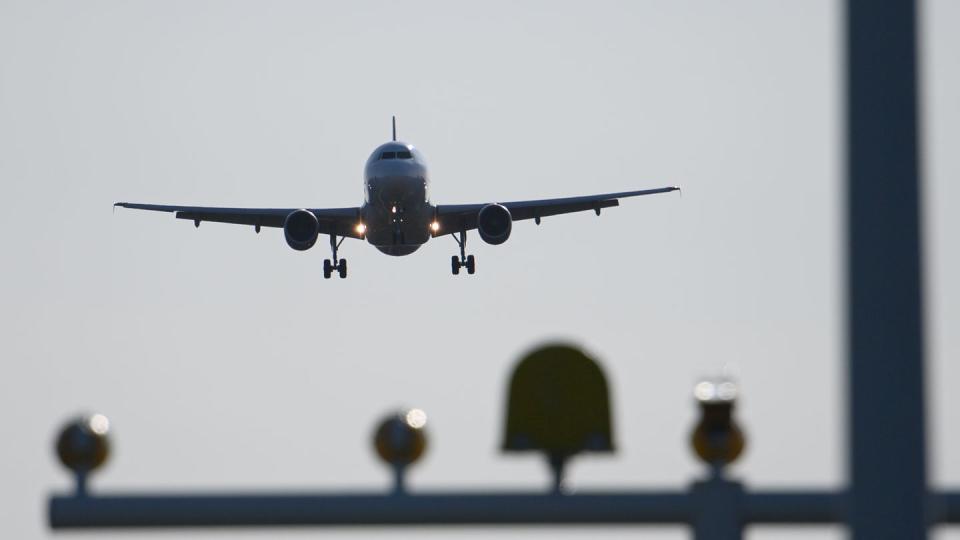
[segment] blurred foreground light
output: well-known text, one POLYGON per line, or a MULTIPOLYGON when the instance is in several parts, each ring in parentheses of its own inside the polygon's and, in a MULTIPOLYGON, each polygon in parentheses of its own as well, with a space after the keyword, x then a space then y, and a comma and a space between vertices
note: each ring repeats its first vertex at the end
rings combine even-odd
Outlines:
POLYGON ((106 435, 109 431, 109 426, 110 426, 108 418, 104 415, 100 414, 94 414, 88 418, 87 423, 90 430, 97 435, 106 435))
POLYGON ((421 409, 414 408, 406 412, 405 419, 409 426, 415 429, 420 429, 426 426, 427 420, 427 414, 421 409))
POLYGON ((374 434, 374 446, 380 458, 393 469, 394 485, 394 494, 403 494, 406 490, 406 471, 409 465, 413 464, 421 458, 426 448, 427 441, 425 431, 427 420, 427 415, 422 409, 412 408, 390 415, 380 422, 374 434))
POLYGON ((413 463, 421 457, 426 447, 425 427, 427 419, 426 413, 419 409, 410 409, 388 416, 378 426, 374 435, 374 443, 377 453, 386 463, 397 466, 405 466, 413 463))
POLYGON ((534 350, 521 359, 515 368, 509 383, 505 436, 502 448, 505 452, 539 451, 545 454, 554 476, 554 492, 562 491, 563 472, 567 459, 581 452, 612 452, 614 448, 610 416, 610 407, 607 381, 598 363, 578 348, 561 344, 551 344, 534 350))
POLYGON ((700 405, 701 417, 692 434, 691 440, 694 451, 702 460, 712 466, 715 474, 719 474, 723 467, 737 459, 741 454, 745 445, 745 438, 743 432, 733 419, 732 412, 739 393, 737 385, 731 380, 705 380, 695 385, 694 395, 700 405))
POLYGON ((106 460, 109 454, 109 420, 103 414, 95 414, 74 419, 63 427, 57 439, 56 450, 62 464, 75 473, 85 473, 100 467, 106 460))
POLYGON ((430 230, 435 233, 439 231, 440 227, 440 226, 439 222, 435 221, 433 221, 430 225, 430 230))
POLYGON ((62 464, 74 473, 77 483, 77 493, 83 495, 86 491, 86 479, 88 474, 105 463, 109 455, 111 445, 109 439, 110 423, 107 417, 101 414, 94 414, 74 419, 66 424, 58 435, 56 443, 56 452, 62 464))
POLYGON ((361 222, 356 225, 355 230, 357 234, 361 235, 361 236, 365 234, 367 228, 365 224, 361 222))
POLYGON ((736 399, 738 390, 736 384, 731 381, 721 381, 717 382, 711 381, 702 381, 695 386, 694 393, 695 398, 700 402, 717 401, 731 401, 736 399))
POLYGON ((695 387, 694 392, 695 398, 701 402, 713 400, 716 396, 716 386, 713 382, 707 381, 699 382, 695 387))
POLYGON ((732 400, 736 398, 738 390, 736 384, 729 381, 725 381, 717 385, 717 397, 722 400, 732 400))

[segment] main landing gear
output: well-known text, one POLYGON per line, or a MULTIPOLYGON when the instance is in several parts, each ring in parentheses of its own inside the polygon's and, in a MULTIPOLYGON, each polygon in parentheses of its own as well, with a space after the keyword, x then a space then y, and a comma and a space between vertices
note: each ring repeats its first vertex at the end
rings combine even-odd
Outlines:
POLYGON ((454 233, 451 235, 457 242, 460 248, 460 257, 455 255, 451 257, 451 269, 453 275, 459 275, 461 267, 466 267, 467 273, 471 275, 475 273, 476 265, 476 260, 473 254, 468 256, 465 254, 466 234, 466 230, 462 230, 458 233, 454 233))
POLYGON ((323 266, 323 274, 325 279, 330 279, 334 270, 338 272, 340 278, 347 278, 347 261, 344 259, 338 259, 337 253, 340 245, 346 237, 341 238, 338 242, 336 235, 332 234, 330 236, 330 243, 333 259, 325 259, 323 266))

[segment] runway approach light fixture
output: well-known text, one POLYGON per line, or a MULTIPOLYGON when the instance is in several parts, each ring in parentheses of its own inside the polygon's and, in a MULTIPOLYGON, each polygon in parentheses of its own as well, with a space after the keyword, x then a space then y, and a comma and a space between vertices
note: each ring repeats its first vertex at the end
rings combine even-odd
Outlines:
POLYGON ((401 411, 385 418, 378 426, 374 435, 374 446, 381 459, 392 467, 394 475, 394 493, 399 494, 405 493, 405 477, 407 467, 418 460, 425 451, 427 442, 425 431, 427 420, 426 414, 423 410, 415 408, 401 411))
POLYGON ((740 457, 745 445, 745 437, 739 426, 734 422, 732 414, 738 393, 738 387, 733 381, 723 379, 721 380, 704 380, 695 386, 694 395, 700 406, 701 417, 692 434, 692 446, 697 455, 705 462, 710 465, 715 476, 720 476, 724 467, 740 457))
POLYGON ((109 437, 110 423, 107 417, 101 414, 93 414, 77 418, 64 426, 57 439, 56 448, 58 456, 62 464, 74 473, 76 481, 76 492, 79 497, 87 494, 87 478, 89 473, 103 465, 109 456, 110 444, 109 437))
POLYGON ((612 452, 614 448, 611 425, 608 385, 599 365, 578 348, 560 344, 553 344, 536 349, 520 360, 513 372, 509 385, 505 436, 502 449, 507 452, 540 451, 545 454, 553 475, 553 492, 562 492, 564 467, 569 458, 580 452, 612 452))

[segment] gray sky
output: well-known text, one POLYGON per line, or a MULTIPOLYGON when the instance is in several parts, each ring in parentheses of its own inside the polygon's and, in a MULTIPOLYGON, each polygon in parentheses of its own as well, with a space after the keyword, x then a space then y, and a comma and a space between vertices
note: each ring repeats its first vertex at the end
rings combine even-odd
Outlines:
MULTIPOLYGON (((744 392, 738 411, 750 447, 734 471, 752 487, 839 487, 844 480, 841 215, 841 74, 839 4, 828 1, 708 1, 415 3, 0 1, 0 185, 3 250, 0 403, 11 421, 1 453, 0 522, 10 538, 46 538, 45 497, 71 484, 52 456, 51 441, 61 422, 80 411, 102 411, 113 420, 116 452, 93 489, 257 488, 386 490, 389 478, 370 450, 369 436, 378 418, 402 404, 420 406, 429 413, 430 451, 411 475, 412 488, 545 488, 549 477, 541 459, 499 454, 506 376, 519 355, 553 337, 581 344, 599 358, 611 381, 618 454, 576 459, 569 478, 575 488, 684 486, 703 472, 685 442, 696 416, 690 390, 698 378, 734 365, 744 392), (391 114, 398 115, 400 138, 421 147, 431 166, 434 202, 457 203, 562 196, 681 184, 685 193, 628 200, 599 219, 588 213, 520 223, 502 247, 470 238, 478 275, 450 276, 451 238, 434 239, 413 256, 392 259, 355 240, 343 243, 350 279, 323 281, 324 244, 303 254, 288 249, 279 231, 207 223, 198 230, 169 216, 110 209, 114 201, 237 206, 353 206, 361 201, 361 167, 371 149, 388 138, 391 114)), ((960 121, 960 2, 924 2, 925 111, 931 480, 936 485, 960 485, 958 414, 960 288, 947 276, 960 274, 957 242, 960 121)), ((748 538, 841 538, 838 528, 785 530, 751 529, 748 538)), ((635 528, 571 529, 569 536, 640 537, 635 528)), ((424 531, 336 531, 354 538, 419 537, 424 531)), ((428 531, 434 537, 484 537, 499 529, 428 531)), ((644 529, 648 538, 686 538, 679 529, 644 529)), ((557 530, 523 529, 517 536, 547 538, 557 530)), ((305 537, 318 531, 297 529, 278 536, 305 537)), ((236 537, 232 532, 203 532, 205 538, 236 537)), ((244 537, 277 537, 277 531, 259 531, 244 537)))

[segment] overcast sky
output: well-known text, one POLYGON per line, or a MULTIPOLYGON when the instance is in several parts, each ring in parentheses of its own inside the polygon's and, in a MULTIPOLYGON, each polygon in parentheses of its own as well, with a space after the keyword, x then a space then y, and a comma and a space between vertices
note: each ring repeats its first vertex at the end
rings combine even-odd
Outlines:
MULTIPOLYGON (((0 454, 0 522, 6 538, 47 538, 46 497, 72 484, 52 455, 52 440, 62 422, 81 411, 101 411, 113 420, 115 452, 92 489, 387 489, 390 476, 371 451, 370 434, 378 418, 400 406, 419 406, 429 414, 430 451, 410 475, 411 489, 547 488, 548 474, 542 458, 499 454, 507 376, 518 357, 537 344, 556 338, 581 345, 600 361, 611 382, 617 455, 577 458, 569 471, 574 489, 684 487, 704 472, 686 442, 697 415, 691 393, 696 380, 731 365, 743 387, 737 415, 748 434, 748 449, 733 473, 752 487, 841 487, 845 479, 842 314, 842 94, 839 3, 823 0, 465 3, 433 2, 25 1, 0 0, 0 185, 3 274, 0 284, 0 403, 9 421, 0 454), (110 209, 114 201, 230 206, 335 207, 360 204, 362 166, 372 148, 388 139, 394 113, 401 139, 422 148, 431 168, 434 203, 465 203, 577 195, 680 184, 684 193, 624 200, 620 208, 517 224, 508 243, 490 247, 473 234, 467 247, 477 258, 477 275, 450 276, 451 238, 434 239, 411 257, 391 258, 354 239, 340 248, 351 267, 348 280, 322 280, 325 242, 302 254, 288 248, 280 231, 208 223, 198 228, 167 215, 110 209)), ((933 484, 960 486, 960 353, 960 302, 958 241, 960 189, 960 2, 924 1, 924 111, 929 343, 930 474, 933 484)), ((521 537, 686 538, 685 529, 510 530, 521 537)), ((839 528, 784 529, 750 529, 748 538, 842 539, 839 528)), ((352 538, 420 537, 423 530, 336 530, 352 538)), ((430 529, 432 537, 484 537, 504 530, 430 529)), ((245 532, 244 537, 315 537, 317 530, 245 532)), ((231 532, 202 532, 203 538, 234 538, 231 532)))

